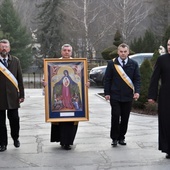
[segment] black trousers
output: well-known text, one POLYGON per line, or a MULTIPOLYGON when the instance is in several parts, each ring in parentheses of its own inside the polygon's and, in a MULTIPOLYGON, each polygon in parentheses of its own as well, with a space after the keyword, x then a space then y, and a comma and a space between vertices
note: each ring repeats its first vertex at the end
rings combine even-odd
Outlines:
MULTIPOLYGON (((19 138, 19 128, 20 130, 19 120, 18 109, 11 109, 7 110, 7 116, 9 120, 9 123, 11 131, 11 138, 12 136, 13 140, 15 140, 19 138)), ((0 110, 0 145, 6 145, 7 147, 8 141, 7 129, 6 124, 6 110, 0 110)))
POLYGON ((125 135, 127 131, 128 126, 128 122, 131 109, 132 105, 132 102, 121 102, 113 100, 110 100, 111 108, 111 127, 110 136, 112 140, 123 140, 125 139, 125 135))

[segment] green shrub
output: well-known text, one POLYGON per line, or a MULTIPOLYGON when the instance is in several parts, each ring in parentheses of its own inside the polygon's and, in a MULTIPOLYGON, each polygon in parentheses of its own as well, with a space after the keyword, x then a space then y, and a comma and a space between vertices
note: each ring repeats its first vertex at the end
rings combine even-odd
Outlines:
POLYGON ((114 45, 111 46, 105 49, 101 52, 103 59, 108 60, 115 58, 113 57, 115 56, 111 54, 112 52, 116 50, 116 55, 117 53, 117 47, 114 45))
POLYGON ((154 54, 153 55, 153 56, 150 61, 152 66, 152 70, 153 69, 157 59, 160 55, 158 51, 159 50, 155 50, 154 54))
POLYGON ((133 104, 133 108, 144 109, 145 109, 145 103, 147 102, 148 98, 148 90, 150 82, 150 80, 152 72, 152 67, 150 62, 147 58, 141 65, 140 67, 141 81, 141 87, 140 96, 138 100, 139 101, 134 102, 133 104))

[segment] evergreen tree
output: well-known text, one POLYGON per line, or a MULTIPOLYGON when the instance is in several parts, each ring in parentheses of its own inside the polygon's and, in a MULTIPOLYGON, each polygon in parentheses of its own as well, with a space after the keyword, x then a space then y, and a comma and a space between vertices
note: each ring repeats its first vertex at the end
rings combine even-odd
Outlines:
POLYGON ((110 60, 116 57, 114 55, 110 55, 113 51, 117 50, 117 48, 114 44, 113 46, 111 46, 105 49, 101 52, 101 54, 103 58, 103 59, 108 60, 110 60))
POLYGON ((132 50, 136 53, 140 53, 142 51, 143 45, 142 39, 140 36, 137 40, 136 38, 131 42, 130 46, 132 50))
MULTIPOLYGON (((41 45, 41 52, 44 56, 45 57, 54 57, 54 56, 56 53, 56 51, 60 51, 62 39, 62 36, 61 25, 63 21, 63 16, 60 11, 59 8, 62 2, 59 0, 48 0, 39 5, 37 5, 37 8, 40 8, 41 10, 37 17, 38 21, 39 20, 38 24, 39 23, 37 34, 38 41, 41 45)), ((60 54, 61 53, 57 54, 60 55, 60 54)))
POLYGON ((0 28, 0 39, 2 39, 3 35, 3 33, 0 28))
POLYGON ((153 55, 153 56, 150 61, 151 63, 152 69, 153 69, 157 59, 160 55, 158 50, 155 50, 154 54, 153 55))
POLYGON ((139 37, 138 39, 134 39, 131 43, 130 48, 131 46, 131 49, 137 53, 145 53, 154 52, 156 48, 157 50, 159 46, 159 42, 160 42, 157 38, 150 30, 146 30, 146 31, 143 37, 139 37))
POLYGON ((3 33, 3 36, 0 38, 5 38, 9 40, 11 45, 11 54, 18 57, 20 60, 22 68, 24 68, 28 67, 31 57, 31 49, 27 47, 29 45, 31 41, 30 37, 27 32, 26 27, 22 26, 20 19, 18 15, 13 6, 13 4, 11 0, 4 0, 1 5, 0 8, 0 13, 1 29, 3 33))
POLYGON ((114 39, 113 45, 117 46, 118 47, 123 41, 122 40, 122 36, 119 31, 118 29, 115 34, 114 39))
POLYGON ((152 31, 148 30, 146 30, 146 31, 143 38, 143 51, 141 52, 154 52, 156 48, 157 50, 159 46, 159 44, 158 46, 159 42, 159 41, 153 33, 152 31))
MULTIPOLYGON (((108 60, 110 60, 118 56, 117 51, 117 47, 122 43, 123 43, 122 39, 122 35, 120 33, 118 29, 115 34, 114 39, 113 46, 111 46, 105 49, 101 52, 101 54, 103 58, 103 59, 108 60)), ((130 48, 130 55, 134 54, 134 50, 133 52, 130 48)))
POLYGON ((141 78, 141 87, 140 96, 138 100, 139 101, 134 102, 133 105, 134 108, 145 109, 145 105, 147 101, 148 97, 148 90, 151 76, 152 72, 152 67, 150 62, 151 61, 147 59, 141 64, 140 68, 141 78))

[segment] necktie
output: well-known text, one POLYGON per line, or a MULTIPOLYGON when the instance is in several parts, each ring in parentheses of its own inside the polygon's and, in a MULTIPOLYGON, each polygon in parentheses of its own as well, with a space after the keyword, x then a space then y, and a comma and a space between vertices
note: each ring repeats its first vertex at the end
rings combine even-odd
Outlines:
POLYGON ((123 68, 125 66, 125 62, 126 61, 122 60, 123 66, 122 64, 123 68))
POLYGON ((6 68, 8 65, 6 59, 3 59, 3 63, 6 68))

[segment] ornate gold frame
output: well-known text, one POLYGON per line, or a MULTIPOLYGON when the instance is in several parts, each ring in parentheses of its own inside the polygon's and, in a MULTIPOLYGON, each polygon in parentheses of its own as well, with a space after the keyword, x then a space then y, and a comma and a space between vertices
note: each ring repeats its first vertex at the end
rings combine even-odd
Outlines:
POLYGON ((87 59, 84 58, 82 59, 77 58, 69 59, 48 58, 44 59, 44 77, 45 81, 47 84, 45 87, 45 118, 46 122, 59 122, 82 121, 88 121, 89 119, 88 96, 88 88, 85 84, 88 82, 87 59))

